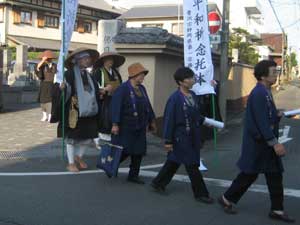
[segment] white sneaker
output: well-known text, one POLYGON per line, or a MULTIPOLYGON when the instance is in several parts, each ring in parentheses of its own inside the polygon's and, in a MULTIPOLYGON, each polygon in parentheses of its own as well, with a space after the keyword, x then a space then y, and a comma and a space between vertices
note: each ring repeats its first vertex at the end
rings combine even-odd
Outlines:
POLYGON ((47 121, 47 113, 45 112, 43 112, 43 116, 41 120, 43 122, 47 121))

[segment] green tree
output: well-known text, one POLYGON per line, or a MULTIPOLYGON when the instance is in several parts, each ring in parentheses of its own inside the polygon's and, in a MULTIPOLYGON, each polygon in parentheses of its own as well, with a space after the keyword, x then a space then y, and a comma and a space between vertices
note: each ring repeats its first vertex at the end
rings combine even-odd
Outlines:
POLYGON ((290 55, 291 67, 294 67, 298 65, 297 58, 297 57, 296 53, 292 52, 290 55))
POLYGON ((253 45, 249 42, 249 38, 250 34, 245 30, 241 28, 233 28, 230 37, 229 47, 229 51, 230 57, 232 54, 232 49, 238 49, 239 55, 238 61, 242 63, 253 65, 254 65, 258 62, 259 58, 259 54, 257 54, 255 49, 253 45))

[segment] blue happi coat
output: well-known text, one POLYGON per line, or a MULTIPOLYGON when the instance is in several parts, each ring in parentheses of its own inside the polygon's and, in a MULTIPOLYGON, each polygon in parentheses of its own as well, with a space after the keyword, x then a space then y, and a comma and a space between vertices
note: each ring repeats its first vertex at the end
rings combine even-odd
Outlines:
POLYGON ((200 147, 201 149, 200 127, 204 121, 204 117, 200 115, 200 109, 196 101, 196 95, 191 91, 195 104, 194 106, 187 105, 187 109, 185 114, 183 96, 179 89, 169 97, 167 102, 164 114, 163 136, 166 141, 173 144, 173 151, 168 153, 168 160, 187 165, 195 164, 199 165, 200 161, 200 147), (187 130, 187 124, 186 119, 189 119, 190 131, 187 130))
POLYGON ((144 155, 146 152, 146 129, 149 124, 155 117, 155 115, 151 105, 145 88, 143 85, 139 85, 139 89, 143 94, 143 96, 139 96, 134 92, 136 103, 136 109, 138 116, 134 116, 134 108, 132 102, 131 94, 129 86, 129 80, 117 88, 113 95, 112 100, 111 106, 112 118, 112 123, 117 123, 120 128, 119 137, 120 143, 124 148, 125 152, 131 155, 144 155))
POLYGON ((278 113, 271 94, 263 84, 258 83, 249 95, 244 122, 244 128, 241 154, 237 164, 241 171, 248 173, 259 173, 282 172, 283 168, 281 158, 276 155, 273 148, 266 142, 278 137, 280 117, 278 117, 278 113))

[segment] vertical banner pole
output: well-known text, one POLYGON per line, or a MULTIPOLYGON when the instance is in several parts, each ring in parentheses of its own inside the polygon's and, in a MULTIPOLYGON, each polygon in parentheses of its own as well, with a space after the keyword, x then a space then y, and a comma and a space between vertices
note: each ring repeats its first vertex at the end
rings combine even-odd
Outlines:
MULTIPOLYGON (((63 82, 64 80, 64 70, 65 54, 65 21, 66 17, 65 12, 65 0, 62 0, 62 51, 63 49, 62 55, 61 72, 62 70, 63 82)), ((62 91, 62 129, 62 160, 64 160, 65 152, 65 91, 62 91)))
MULTIPOLYGON (((78 0, 62 0, 61 9, 61 18, 60 22, 61 26, 61 44, 60 53, 58 61, 58 70, 56 78, 56 82, 62 84, 64 81, 65 63, 66 55, 68 51, 72 36, 78 8, 78 0)), ((65 91, 62 91, 61 99, 62 117, 62 122, 61 120, 62 126, 62 157, 64 160, 65 152, 65 100, 66 96, 65 95, 65 91)), ((66 89, 66 84, 65 87, 66 89)))

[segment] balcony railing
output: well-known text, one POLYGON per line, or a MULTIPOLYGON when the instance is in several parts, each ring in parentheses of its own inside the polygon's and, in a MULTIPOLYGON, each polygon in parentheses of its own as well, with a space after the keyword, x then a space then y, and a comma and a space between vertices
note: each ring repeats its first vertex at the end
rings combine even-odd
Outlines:
POLYGON ((261 14, 262 8, 261 4, 260 4, 259 0, 245 0, 245 8, 248 15, 259 14, 261 14))

